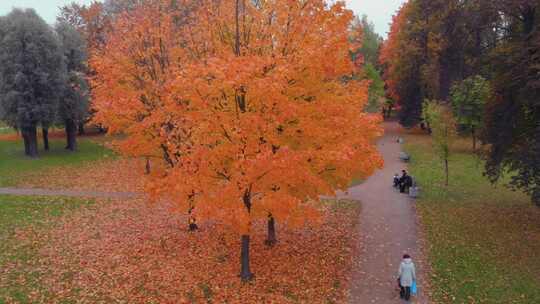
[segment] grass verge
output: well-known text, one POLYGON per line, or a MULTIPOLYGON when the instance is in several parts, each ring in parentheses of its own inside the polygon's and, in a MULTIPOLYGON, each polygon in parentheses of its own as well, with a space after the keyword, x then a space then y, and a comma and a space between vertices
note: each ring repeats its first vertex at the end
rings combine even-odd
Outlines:
POLYGON ((61 139, 50 139, 50 151, 41 151, 38 159, 30 159, 24 155, 24 147, 22 141, 14 141, 8 140, 0 141, 0 186, 11 186, 15 185, 20 177, 25 173, 32 171, 34 172, 53 167, 64 166, 75 166, 84 163, 114 156, 113 152, 87 138, 80 138, 78 141, 78 151, 72 152, 64 149, 66 143, 61 139))
POLYGON ((532 205, 528 197, 521 193, 511 191, 502 185, 492 186, 483 175, 483 163, 460 144, 456 146, 450 160, 450 185, 445 188, 442 164, 433 151, 429 137, 424 135, 408 135, 405 150, 413 156, 409 168, 421 186, 421 197, 416 204, 426 233, 433 272, 432 280, 434 301, 438 303, 540 303, 540 260, 537 254, 540 250, 540 209, 532 205))

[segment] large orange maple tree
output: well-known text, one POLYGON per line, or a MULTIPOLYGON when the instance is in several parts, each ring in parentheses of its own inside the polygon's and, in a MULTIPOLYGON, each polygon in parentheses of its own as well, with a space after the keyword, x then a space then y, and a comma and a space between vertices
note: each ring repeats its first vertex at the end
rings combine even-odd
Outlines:
POLYGON ((275 221, 290 225, 298 225, 318 218, 316 202, 322 194, 333 194, 335 189, 346 189, 353 176, 367 176, 383 164, 373 141, 381 134, 380 117, 361 112, 367 101, 368 83, 348 80, 356 68, 350 58, 349 26, 353 15, 341 2, 330 5, 323 0, 301 1, 282 0, 264 1, 224 0, 203 0, 199 1, 150 1, 117 20, 104 48, 93 56, 92 65, 97 73, 94 82, 94 106, 98 111, 95 120, 108 126, 112 132, 122 132, 127 136, 121 150, 132 155, 151 155, 162 160, 163 165, 152 171, 147 188, 152 197, 172 200, 199 220, 209 218, 222 220, 238 231, 241 237, 241 278, 248 281, 252 276, 249 263, 249 247, 252 222, 258 219, 268 220, 271 235, 275 221))

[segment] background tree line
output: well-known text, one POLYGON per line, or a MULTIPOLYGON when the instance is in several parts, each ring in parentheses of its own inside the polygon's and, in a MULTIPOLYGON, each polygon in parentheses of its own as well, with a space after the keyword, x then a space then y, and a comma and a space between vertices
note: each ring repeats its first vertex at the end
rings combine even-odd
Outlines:
POLYGON ((67 23, 59 22, 53 28, 47 24, 31 9, 26 10, 14 9, 11 13, 0 18, 0 119, 10 126, 20 130, 24 141, 26 155, 36 157, 38 153, 37 136, 37 126, 42 128, 44 149, 48 151, 48 127, 55 125, 65 125, 67 142, 66 149, 76 150, 76 122, 84 120, 88 110, 88 90, 85 76, 86 66, 86 50, 84 40, 76 30, 67 23))
POLYGON ((38 157, 38 126, 42 131, 44 151, 49 149, 48 131, 51 126, 64 126, 66 135, 66 149, 73 151, 77 148, 76 134, 84 134, 84 125, 94 113, 90 106, 91 89, 88 80, 94 74, 88 63, 88 54, 97 51, 105 42, 106 34, 111 28, 111 21, 121 13, 134 8, 141 1, 129 0, 108 0, 103 3, 96 1, 88 5, 81 5, 73 3, 61 8, 61 12, 54 26, 50 26, 32 9, 15 9, 6 16, 0 16, 0 120, 21 132, 24 143, 25 154, 31 157, 38 157))
POLYGON ((370 81, 368 105, 366 107, 366 111, 374 113, 382 112, 384 116, 389 116, 394 105, 391 99, 386 98, 385 93, 385 85, 381 75, 381 70, 382 66, 379 63, 379 57, 383 39, 375 30, 374 24, 370 21, 366 15, 361 16, 363 17, 356 16, 351 26, 351 40, 356 46, 351 52, 351 58, 359 68, 354 77, 356 79, 362 79, 370 81))
POLYGON ((412 0, 405 3, 394 18, 389 37, 382 48, 380 58, 384 71, 384 78, 388 91, 388 95, 400 105, 400 122, 405 126, 413 126, 421 122, 423 116, 422 111, 424 101, 435 101, 452 108, 460 130, 469 132, 473 137, 475 147, 477 136, 485 147, 486 173, 494 183, 506 172, 512 176, 511 185, 529 193, 536 204, 540 205, 540 124, 539 75, 540 43, 538 1, 528 0, 502 0, 498 1, 478 0, 412 0))

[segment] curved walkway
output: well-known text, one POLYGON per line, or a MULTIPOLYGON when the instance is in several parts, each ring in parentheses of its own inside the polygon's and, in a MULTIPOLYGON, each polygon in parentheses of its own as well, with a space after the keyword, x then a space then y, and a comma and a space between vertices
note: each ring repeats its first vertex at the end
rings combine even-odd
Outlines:
POLYGON ((397 291, 397 273, 401 257, 405 253, 409 253, 415 262, 419 281, 419 298, 413 297, 411 303, 429 303, 424 288, 426 276, 422 268, 422 255, 418 245, 416 214, 414 203, 408 196, 392 188, 392 178, 395 173, 400 173, 405 166, 399 159, 401 148, 396 139, 399 135, 399 127, 397 123, 385 123, 385 136, 378 141, 378 147, 385 160, 384 168, 378 171, 361 185, 350 188, 346 197, 361 202, 362 208, 359 228, 362 236, 361 241, 361 250, 351 289, 350 303, 373 303, 380 304, 403 303, 397 291))

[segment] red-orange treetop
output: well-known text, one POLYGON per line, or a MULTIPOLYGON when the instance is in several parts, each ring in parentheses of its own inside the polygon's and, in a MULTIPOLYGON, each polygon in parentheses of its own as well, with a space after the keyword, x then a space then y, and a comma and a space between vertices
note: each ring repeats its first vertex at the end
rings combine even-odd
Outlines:
MULTIPOLYGON (((225 219, 242 233, 249 232, 250 222, 256 218, 266 218, 269 213, 282 222, 297 223, 316 217, 316 212, 309 203, 322 194, 332 194, 335 189, 346 188, 353 176, 367 176, 383 163, 374 146, 374 141, 381 133, 379 118, 361 112, 367 101, 367 83, 344 80, 354 72, 355 67, 350 58, 351 44, 348 29, 353 15, 340 3, 328 7, 323 0, 301 1, 217 1, 203 0, 193 4, 185 2, 180 8, 167 6, 168 1, 142 7, 118 20, 104 50, 94 56, 92 63, 98 74, 95 80, 95 106, 98 110, 97 121, 126 134, 130 143, 144 143, 150 153, 163 156, 165 167, 153 174, 148 189, 155 195, 163 195, 175 200, 186 210, 192 207, 197 216, 225 219)), ((136 154, 136 146, 124 146, 124 151, 136 154)))

